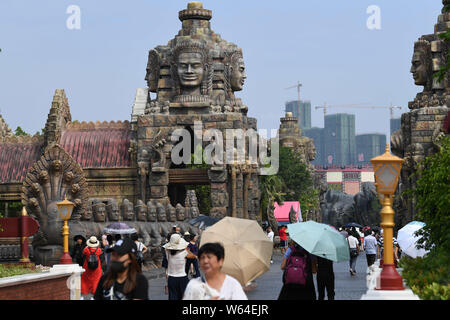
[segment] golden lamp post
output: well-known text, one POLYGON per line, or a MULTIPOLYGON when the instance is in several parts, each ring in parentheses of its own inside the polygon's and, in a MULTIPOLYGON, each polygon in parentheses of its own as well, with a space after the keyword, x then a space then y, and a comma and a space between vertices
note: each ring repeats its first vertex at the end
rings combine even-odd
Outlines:
POLYGON ((70 255, 69 254, 69 247, 68 243, 69 229, 67 221, 70 219, 73 210, 75 205, 71 202, 67 200, 66 195, 63 201, 57 203, 58 210, 62 219, 64 222, 63 230, 62 232, 63 236, 64 252, 60 260, 60 264, 73 264, 72 259, 70 255))
POLYGON ((393 245, 393 238, 394 216, 395 212, 392 207, 393 201, 393 196, 397 187, 400 171, 404 160, 398 157, 392 155, 389 151, 389 144, 386 144, 386 148, 385 153, 370 160, 374 169, 377 192, 381 195, 382 203, 381 216, 382 220, 381 225, 383 229, 384 238, 383 243, 384 248, 383 253, 383 265, 382 270, 377 287, 378 290, 404 290, 402 278, 396 270, 394 262, 393 245))

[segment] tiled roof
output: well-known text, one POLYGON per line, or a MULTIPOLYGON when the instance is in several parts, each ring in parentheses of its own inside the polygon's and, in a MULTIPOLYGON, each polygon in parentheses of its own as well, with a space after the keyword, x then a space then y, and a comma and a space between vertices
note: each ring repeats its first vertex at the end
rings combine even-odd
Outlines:
POLYGON ((124 123, 120 122, 102 123, 89 123, 71 124, 63 131, 60 142, 61 147, 83 168, 111 168, 128 167, 132 164, 128 150, 130 146, 131 130, 129 122, 125 121, 124 123))
POLYGON ((40 158, 42 142, 26 143, 10 143, 0 142, 0 183, 17 182, 21 182, 25 179, 28 169, 40 158))

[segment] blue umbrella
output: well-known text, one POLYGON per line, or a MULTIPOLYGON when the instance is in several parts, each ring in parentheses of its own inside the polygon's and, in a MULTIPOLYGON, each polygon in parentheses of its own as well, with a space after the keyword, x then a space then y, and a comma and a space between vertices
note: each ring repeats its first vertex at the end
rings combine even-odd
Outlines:
POLYGON ((136 229, 131 227, 125 223, 121 222, 114 222, 106 227, 103 231, 103 233, 116 234, 130 234, 137 233, 136 229))
POLYGON ((301 246, 307 251, 312 254, 326 259, 338 262, 339 261, 346 261, 350 259, 349 252, 349 247, 347 241, 343 235, 329 225, 324 224, 311 221, 301 222, 288 225, 288 229, 290 238, 301 246))
POLYGON ((220 219, 209 216, 199 215, 201 216, 199 216, 188 221, 188 223, 199 228, 200 229, 205 229, 213 225, 217 222, 220 221, 218 220, 220 219))

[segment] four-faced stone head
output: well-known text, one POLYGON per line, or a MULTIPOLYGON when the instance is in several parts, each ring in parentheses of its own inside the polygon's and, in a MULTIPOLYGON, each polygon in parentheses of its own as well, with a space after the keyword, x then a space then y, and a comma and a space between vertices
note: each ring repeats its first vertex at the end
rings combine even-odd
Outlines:
POLYGON ((430 45, 428 41, 424 40, 420 40, 415 43, 414 48, 414 53, 412 59, 412 64, 410 72, 413 74, 414 81, 416 85, 427 86, 429 76, 431 72, 432 74, 431 67, 431 62, 430 45))
POLYGON ((230 78, 232 92, 233 91, 241 91, 243 88, 244 83, 246 78, 245 67, 244 61, 241 55, 234 55, 237 56, 232 62, 231 69, 231 80, 230 78))
POLYGON ((179 54, 177 64, 177 70, 180 83, 182 87, 199 87, 202 83, 205 71, 204 66, 202 54, 199 52, 184 52, 179 54))

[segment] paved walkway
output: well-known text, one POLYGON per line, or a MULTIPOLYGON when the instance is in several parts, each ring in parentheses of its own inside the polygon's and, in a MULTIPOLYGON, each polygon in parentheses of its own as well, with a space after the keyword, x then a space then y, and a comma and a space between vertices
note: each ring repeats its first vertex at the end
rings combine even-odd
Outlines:
MULTIPOLYGON (((357 275, 351 276, 349 272, 349 262, 334 263, 335 281, 335 300, 359 300, 363 294, 367 292, 366 281, 366 272, 367 264, 365 255, 363 252, 358 258, 356 265, 357 275)), ((276 300, 282 287, 281 276, 282 278, 282 272, 280 268, 282 257, 279 251, 274 253, 274 262, 269 270, 255 281, 257 286, 252 290, 247 293, 249 300, 276 300)), ((149 281, 149 299, 154 300, 167 300, 168 296, 164 294, 165 279, 163 269, 157 269, 145 273, 149 281)), ((314 279, 316 285, 316 280, 314 279)))

